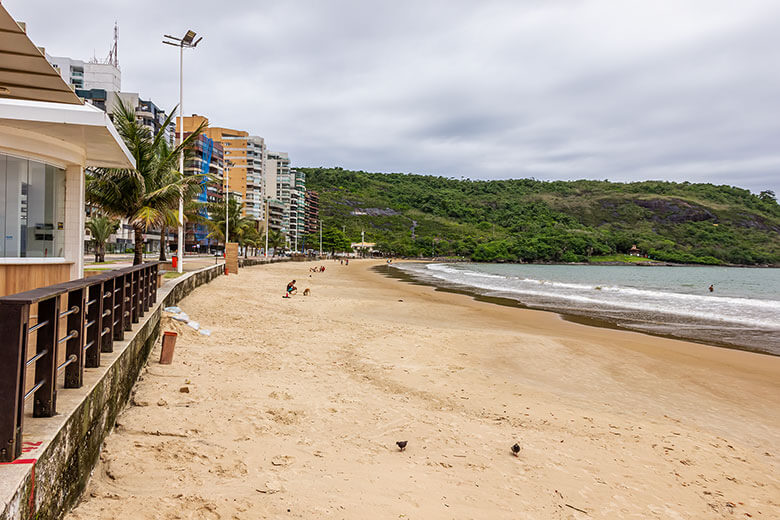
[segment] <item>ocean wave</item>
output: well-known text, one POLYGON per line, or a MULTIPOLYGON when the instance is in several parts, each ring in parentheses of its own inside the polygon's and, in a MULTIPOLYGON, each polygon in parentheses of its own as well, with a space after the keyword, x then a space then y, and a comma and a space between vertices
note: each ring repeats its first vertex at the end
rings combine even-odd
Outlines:
POLYGON ((423 268, 415 267, 404 269, 443 281, 480 289, 494 295, 518 299, 522 298, 528 305, 557 302, 556 306, 570 307, 573 311, 594 308, 630 311, 646 314, 657 314, 772 330, 780 330, 780 301, 721 296, 698 295, 614 285, 598 285, 590 283, 576 283, 476 272, 463 267, 455 267, 444 264, 427 264, 423 268))

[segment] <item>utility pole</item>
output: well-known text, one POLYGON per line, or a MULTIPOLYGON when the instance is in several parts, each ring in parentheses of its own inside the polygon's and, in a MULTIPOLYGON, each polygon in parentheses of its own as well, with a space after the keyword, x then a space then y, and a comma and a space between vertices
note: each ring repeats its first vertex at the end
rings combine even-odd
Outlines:
POLYGON ((319 225, 319 255, 321 258, 322 254, 322 221, 320 218, 319 225))

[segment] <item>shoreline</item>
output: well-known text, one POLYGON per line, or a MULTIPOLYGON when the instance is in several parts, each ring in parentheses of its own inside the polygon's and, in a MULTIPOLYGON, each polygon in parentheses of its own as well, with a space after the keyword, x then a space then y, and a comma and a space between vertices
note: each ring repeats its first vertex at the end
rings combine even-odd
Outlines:
POLYGON ((584 266, 624 266, 647 267, 710 267, 714 268, 721 267, 731 268, 762 269, 780 269, 780 264, 731 264, 727 263, 719 264, 689 264, 658 261, 636 262, 609 261, 595 262, 511 262, 507 261, 501 262, 484 262, 476 261, 463 257, 422 257, 418 258, 406 257, 382 257, 383 259, 390 258, 396 261, 405 262, 417 262, 422 263, 445 262, 459 263, 462 262, 491 265, 560 265, 569 266, 573 265, 584 266))
POLYGON ((780 515, 780 416, 780 358, 568 322, 551 312, 506 307, 381 276, 371 268, 381 262, 357 260, 344 267, 325 260, 326 272, 307 275, 312 262, 284 263, 245 269, 237 276, 220 277, 182 300, 178 306, 212 332, 207 338, 181 326, 173 365, 158 365, 159 344, 105 448, 81 504, 66 518, 70 520, 120 518, 333 518, 356 520, 368 517, 413 518, 577 519, 648 518, 769 518, 780 515), (313 295, 281 299, 285 284, 294 278, 313 295), (394 444, 401 439, 410 441, 403 453, 394 444), (516 458, 509 449, 516 442, 522 447, 516 458))
MULTIPOLYGON (((469 296, 476 300, 509 307, 554 313, 564 320, 588 326, 623 331, 629 331, 655 337, 680 340, 714 347, 750 352, 780 358, 780 354, 771 351, 750 345, 726 341, 719 338, 710 336, 680 335, 655 331, 616 322, 620 317, 612 318, 605 316, 597 316, 584 311, 580 313, 562 311, 541 306, 528 305, 517 299, 503 296, 495 296, 481 293, 479 289, 463 284, 441 280, 429 280, 420 278, 409 272, 390 264, 392 273, 381 265, 375 266, 374 270, 379 274, 404 282, 432 287, 436 290, 469 296)), ((527 264, 531 265, 596 265, 594 264, 527 264)), ((409 259, 403 263, 439 263, 437 262, 418 262, 409 259)), ((624 264, 627 266, 635 264, 624 264)))

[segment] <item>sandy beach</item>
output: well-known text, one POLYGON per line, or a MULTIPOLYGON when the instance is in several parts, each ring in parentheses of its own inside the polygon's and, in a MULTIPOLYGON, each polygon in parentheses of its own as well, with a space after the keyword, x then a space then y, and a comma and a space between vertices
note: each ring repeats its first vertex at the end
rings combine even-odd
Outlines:
POLYGON ((376 518, 411 519, 639 519, 780 518, 780 358, 571 323, 552 313, 504 307, 387 278, 369 269, 377 261, 353 261, 348 267, 325 260, 326 272, 309 274, 310 263, 286 263, 248 268, 199 288, 179 305, 212 334, 206 337, 166 317, 162 329, 180 332, 173 365, 159 365, 159 344, 104 449, 81 503, 66 517, 71 520, 127 518, 140 519, 376 518), (297 278, 298 296, 282 300, 285 285, 297 278), (509 449, 515 442, 522 447, 517 457, 509 449), (395 444, 403 439, 409 442, 403 453, 395 444))

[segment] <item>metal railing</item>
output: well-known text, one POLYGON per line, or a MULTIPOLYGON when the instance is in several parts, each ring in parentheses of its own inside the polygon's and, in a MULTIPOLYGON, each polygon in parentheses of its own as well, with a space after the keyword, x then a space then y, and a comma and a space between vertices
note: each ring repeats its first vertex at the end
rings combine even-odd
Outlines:
POLYGON ((10 462, 22 454, 22 432, 26 400, 33 398, 33 417, 50 417, 56 414, 57 383, 59 374, 64 370, 64 388, 78 388, 83 385, 84 369, 99 367, 101 352, 113 352, 113 341, 124 339, 124 332, 131 329, 156 301, 159 262, 150 262, 126 268, 108 271, 98 275, 32 290, 0 298, 0 462, 10 462), (31 373, 34 378, 30 384, 26 379, 31 373))

